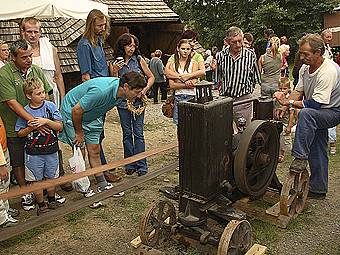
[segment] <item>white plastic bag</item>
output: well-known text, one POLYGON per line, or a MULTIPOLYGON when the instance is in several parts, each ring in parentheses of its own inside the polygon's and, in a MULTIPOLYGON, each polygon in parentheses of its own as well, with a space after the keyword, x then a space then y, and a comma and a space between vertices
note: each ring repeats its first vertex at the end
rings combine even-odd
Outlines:
MULTIPOLYGON (((80 148, 76 146, 74 146, 73 151, 73 158, 72 156, 69 160, 68 159, 71 170, 73 173, 77 173, 85 171, 85 162, 81 152, 80 148)), ((87 177, 83 177, 81 178, 76 180, 72 182, 72 185, 75 190, 79 192, 85 193, 89 190, 90 184, 89 178, 87 177)))

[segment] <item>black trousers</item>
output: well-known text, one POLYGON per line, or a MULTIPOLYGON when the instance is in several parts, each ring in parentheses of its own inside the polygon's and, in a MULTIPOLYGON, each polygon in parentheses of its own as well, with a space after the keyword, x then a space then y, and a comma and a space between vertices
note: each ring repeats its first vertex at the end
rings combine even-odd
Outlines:
POLYGON ((158 91, 160 87, 161 95, 161 100, 166 100, 167 98, 167 86, 166 82, 159 82, 161 83, 155 82, 152 87, 154 95, 153 100, 154 98, 154 103, 157 103, 158 101, 158 91))

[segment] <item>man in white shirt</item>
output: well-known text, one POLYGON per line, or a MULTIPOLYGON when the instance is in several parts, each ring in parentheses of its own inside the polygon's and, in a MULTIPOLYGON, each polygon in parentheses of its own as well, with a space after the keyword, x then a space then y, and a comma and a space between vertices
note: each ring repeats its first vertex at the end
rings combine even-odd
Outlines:
POLYGON ((53 89, 54 101, 58 108, 60 108, 60 104, 62 100, 65 95, 65 87, 61 71, 59 59, 56 48, 50 43, 48 37, 41 37, 41 24, 39 20, 31 17, 23 19, 21 26, 21 33, 22 37, 28 41, 31 45, 33 54, 32 63, 37 65, 41 68, 49 83, 53 89))
POLYGON ((301 38, 299 46, 300 59, 304 62, 299 72, 299 81, 296 88, 287 99, 282 92, 276 92, 274 95, 283 106, 280 116, 283 117, 283 112, 289 108, 293 107, 301 109, 298 115, 296 134, 292 150, 292 154, 294 159, 290 167, 291 171, 302 172, 307 166, 308 161, 311 171, 309 192, 308 197, 318 199, 324 199, 328 190, 328 129, 335 126, 340 123, 340 68, 335 62, 323 57, 325 48, 324 43, 320 35, 316 34, 309 34, 301 38))

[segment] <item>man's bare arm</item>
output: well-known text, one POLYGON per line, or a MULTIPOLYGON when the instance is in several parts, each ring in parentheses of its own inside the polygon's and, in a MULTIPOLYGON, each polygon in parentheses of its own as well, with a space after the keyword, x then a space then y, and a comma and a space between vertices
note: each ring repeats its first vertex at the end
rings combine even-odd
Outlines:
POLYGON ((56 70, 55 71, 54 78, 58 88, 60 95, 61 100, 64 98, 65 94, 65 87, 63 78, 60 66, 60 63, 56 48, 54 46, 53 48, 53 57, 56 70))
POLYGON ((5 102, 8 107, 17 115, 23 119, 27 121, 32 120, 33 118, 33 116, 27 112, 21 104, 16 101, 18 100, 12 99, 5 102))

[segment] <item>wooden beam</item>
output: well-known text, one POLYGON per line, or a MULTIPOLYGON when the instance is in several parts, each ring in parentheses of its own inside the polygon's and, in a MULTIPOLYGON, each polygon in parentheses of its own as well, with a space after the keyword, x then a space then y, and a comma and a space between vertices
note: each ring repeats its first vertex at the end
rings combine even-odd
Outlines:
POLYGON ((132 180, 127 180, 110 189, 97 194, 89 198, 85 198, 67 203, 62 207, 55 210, 51 210, 47 213, 43 214, 40 216, 34 216, 26 222, 21 222, 16 226, 4 229, 0 231, 0 241, 3 241, 32 229, 40 226, 44 224, 52 221, 65 215, 102 200, 107 198, 113 195, 144 183, 158 176, 167 172, 175 170, 178 165, 178 161, 165 167, 152 172, 132 180))
POLYGON ((265 254, 265 253, 267 249, 267 248, 268 247, 264 246, 258 244, 254 244, 251 248, 245 255, 261 255, 265 254))
POLYGON ((18 188, 20 187, 13 188, 8 192, 0 195, 0 200, 5 200, 21 196, 25 194, 57 186, 62 184, 71 182, 80 178, 96 174, 128 164, 145 158, 177 147, 177 142, 175 142, 161 147, 140 153, 128 158, 123 159, 104 165, 88 169, 86 171, 78 173, 70 174, 54 179, 34 183, 29 186, 18 188))

